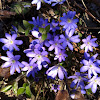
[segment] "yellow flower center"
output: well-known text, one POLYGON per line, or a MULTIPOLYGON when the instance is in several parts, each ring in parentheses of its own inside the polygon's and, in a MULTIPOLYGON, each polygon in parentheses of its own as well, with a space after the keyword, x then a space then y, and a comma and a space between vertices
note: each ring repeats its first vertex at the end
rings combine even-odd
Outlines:
POLYGON ((70 23, 71 23, 71 19, 68 19, 67 22, 70 23))
POLYGON ((8 42, 11 44, 13 44, 13 41, 11 40, 8 42))
POLYGON ((12 60, 12 63, 15 63, 15 60, 12 60))
POLYGON ((30 66, 31 70, 33 67, 34 66, 30 66))

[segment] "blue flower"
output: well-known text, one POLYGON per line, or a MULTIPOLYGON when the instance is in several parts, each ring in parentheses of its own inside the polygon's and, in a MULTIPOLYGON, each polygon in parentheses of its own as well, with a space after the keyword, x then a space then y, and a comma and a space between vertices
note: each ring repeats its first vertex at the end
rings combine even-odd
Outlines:
POLYGON ((26 63, 28 62, 22 61, 22 64, 25 66, 20 70, 24 71, 28 71, 27 72, 26 74, 28 78, 32 73, 33 79, 35 76, 35 72, 36 74, 38 70, 37 66, 38 65, 34 63, 32 64, 28 63, 30 64, 26 63))
POLYGON ((93 47, 97 47, 98 45, 98 44, 94 42, 98 39, 96 38, 91 39, 91 35, 89 35, 89 37, 88 35, 86 39, 82 39, 83 43, 84 42, 81 46, 80 48, 82 49, 85 48, 85 52, 88 52, 89 49, 92 53, 93 50, 93 47))
POLYGON ((70 50, 73 50, 73 45, 69 42, 75 42, 76 43, 80 42, 79 35, 77 35, 73 36, 75 30, 73 29, 71 29, 67 34, 65 30, 65 37, 62 33, 62 35, 60 35, 60 37, 63 43, 62 42, 62 46, 65 48, 68 44, 68 48, 69 46, 70 50))
POLYGON ((76 89, 78 89, 78 87, 81 87, 81 90, 84 90, 85 88, 84 81, 88 81, 87 80, 84 76, 86 76, 86 74, 82 74, 78 72, 76 72, 75 75, 67 77, 69 78, 67 79, 73 78, 74 79, 71 84, 70 87, 73 88, 77 83, 76 89))
POLYGON ((51 50, 55 49, 55 53, 58 53, 59 48, 60 49, 64 49, 62 45, 61 46, 62 41, 58 38, 60 37, 56 35, 55 37, 54 35, 54 40, 52 40, 48 41, 51 46, 48 48, 48 51, 53 51, 51 50))
POLYGON ((68 11, 66 16, 66 13, 63 13, 63 17, 60 18, 61 22, 60 21, 60 25, 62 25, 64 29, 70 30, 72 27, 73 29, 77 28, 76 22, 77 24, 78 20, 79 19, 73 19, 74 15, 75 17, 76 12, 74 11, 68 11))
POLYGON ((46 20, 45 18, 45 21, 42 17, 41 19, 42 23, 41 27, 44 28, 49 25, 51 24, 49 23, 47 18, 46 20))
POLYGON ((39 48, 35 45, 38 44, 39 44, 39 40, 37 39, 36 39, 32 41, 29 46, 29 49, 25 49, 24 52, 25 53, 31 52, 34 51, 35 48, 39 48))
POLYGON ((48 52, 44 50, 43 51, 37 50, 39 49, 34 49, 34 51, 30 52, 27 53, 26 56, 31 58, 30 64, 32 64, 36 62, 37 66, 38 64, 38 69, 41 70, 42 69, 42 65, 45 67, 47 67, 45 63, 43 62, 46 62, 50 63, 50 60, 46 57, 48 54, 48 52))
POLYGON ((14 48, 16 50, 19 51, 19 48, 15 45, 19 45, 23 44, 23 41, 21 40, 14 40, 17 38, 17 34, 13 34, 12 37, 10 34, 6 33, 5 32, 5 37, 8 39, 2 38, 0 38, 0 42, 4 43, 5 45, 1 48, 4 50, 10 49, 8 50, 13 51, 14 48))
POLYGON ((20 68, 18 67, 22 67, 21 68, 25 66, 17 60, 21 59, 20 58, 20 55, 15 55, 15 56, 9 51, 7 51, 7 56, 9 57, 1 56, 1 59, 6 61, 2 66, 2 68, 5 68, 10 67, 10 74, 13 75, 15 71, 16 70, 19 74, 20 72, 20 68))
MULTIPOLYGON (((34 25, 33 30, 39 31, 39 27, 41 27, 43 23, 43 19, 41 17, 40 20, 38 15, 36 20, 35 17, 32 17, 32 20, 34 21, 29 21, 29 23, 34 25)), ((34 0, 34 1, 35 1, 36 0, 34 0)))
POLYGON ((41 7, 41 0, 34 0, 30 3, 35 4, 37 4, 37 9, 38 11, 41 7))
POLYGON ((66 69, 59 65, 55 65, 55 66, 49 68, 46 72, 46 74, 54 79, 57 75, 58 72, 58 76, 60 80, 63 80, 64 78, 64 74, 67 79, 67 73, 66 69))
POLYGON ((80 68, 80 72, 84 72, 88 71, 88 78, 91 78, 92 76, 92 74, 96 76, 97 76, 97 73, 100 73, 100 68, 98 66, 100 65, 97 63, 96 56, 97 58, 97 54, 96 54, 90 58, 89 56, 86 60, 84 59, 82 60, 82 64, 83 64, 85 65, 80 68))
POLYGON ((67 50, 59 50, 57 54, 56 52, 55 55, 54 60, 57 60, 58 59, 60 63, 62 60, 65 61, 65 57, 69 57, 68 56, 65 52, 67 50))
POLYGON ((67 0, 53 0, 51 1, 55 3, 52 3, 52 6, 55 6, 57 4, 62 4, 67 0))
POLYGON ((55 21, 54 19, 53 19, 50 25, 50 29, 52 32, 56 32, 55 31, 60 29, 61 28, 57 25, 60 23, 56 22, 55 21))
POLYGON ((93 75, 93 79, 92 77, 89 81, 88 80, 89 84, 85 86, 85 89, 87 89, 91 88, 92 92, 95 93, 97 89, 97 85, 99 85, 100 87, 100 77, 94 76, 93 75))

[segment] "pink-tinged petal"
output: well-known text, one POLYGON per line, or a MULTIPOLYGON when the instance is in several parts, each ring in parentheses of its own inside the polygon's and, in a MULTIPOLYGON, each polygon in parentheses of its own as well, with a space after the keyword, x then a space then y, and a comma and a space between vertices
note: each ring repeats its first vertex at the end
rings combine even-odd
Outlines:
POLYGON ((83 66, 80 68, 80 72, 85 72, 90 68, 87 66, 83 66))
POLYGON ((13 64, 10 68, 10 74, 13 75, 15 71, 15 66, 13 64))
POLYGON ((11 66, 11 62, 5 62, 2 66, 2 68, 6 68, 10 66, 11 66))
POLYGON ((52 51, 54 49, 54 45, 51 45, 48 49, 48 51, 52 51))
POLYGON ((1 42, 5 44, 9 42, 10 41, 4 38, 1 38, 0 41, 1 42))
POLYGON ((7 33, 5 33, 5 37, 9 40, 11 40, 11 35, 7 33))
POLYGON ((97 85, 98 84, 94 83, 91 88, 93 93, 95 93, 97 89, 97 85))
POLYGON ((39 32, 37 31, 32 31, 32 35, 37 38, 39 38, 39 32))
POLYGON ((9 61, 10 61, 10 58, 3 56, 0 57, 2 60, 9 61))
POLYGON ((64 76, 63 72, 61 68, 58 68, 58 76, 60 80, 63 80, 64 76))
POLYGON ((17 34, 13 34, 12 37, 13 42, 17 37, 17 34))

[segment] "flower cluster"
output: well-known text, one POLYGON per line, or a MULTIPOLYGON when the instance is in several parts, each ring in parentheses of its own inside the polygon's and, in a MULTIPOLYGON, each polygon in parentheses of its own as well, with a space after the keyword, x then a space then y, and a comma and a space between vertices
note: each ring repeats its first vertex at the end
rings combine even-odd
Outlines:
POLYGON ((19 60, 21 56, 19 55, 15 55, 15 57, 12 53, 14 49, 18 51, 19 51, 19 47, 18 49, 17 45, 20 45, 24 42, 21 40, 16 40, 17 36, 18 35, 14 33, 16 32, 10 32, 15 34, 12 34, 12 37, 10 34, 6 33, 5 36, 7 39, 3 38, 0 38, 0 42, 4 43, 4 46, 1 48, 4 50, 10 50, 8 51, 7 52, 7 56, 9 57, 2 56, 0 57, 1 59, 6 61, 2 66, 2 68, 5 68, 10 67, 10 74, 13 75, 16 70, 19 74, 20 72, 20 68, 24 67, 22 66, 24 65, 17 60, 19 60))
MULTIPOLYGON (((26 71, 26 75, 28 78, 31 74, 32 75, 34 79, 35 75, 36 72, 37 74, 40 70, 44 69, 48 69, 47 70, 45 73, 46 76, 52 79, 56 79, 58 75, 58 79, 62 80, 65 78, 64 77, 69 79, 72 78, 74 79, 71 84, 70 87, 73 88, 77 84, 75 91, 76 90, 80 87, 81 91, 82 94, 86 94, 85 89, 87 89, 91 88, 93 93, 95 93, 97 89, 97 85, 99 85, 100 87, 100 77, 98 77, 99 72, 100 74, 100 69, 99 64, 100 66, 100 60, 96 59, 98 55, 99 54, 95 54, 91 58, 89 53, 88 52, 87 54, 88 50, 93 51, 93 47, 97 47, 99 45, 98 44, 94 42, 98 39, 96 38, 91 39, 91 35, 88 35, 86 39, 82 39, 82 42, 84 42, 80 47, 81 49, 85 48, 85 52, 84 55, 85 59, 83 59, 80 63, 84 65, 80 68, 80 72, 76 72, 75 75, 69 76, 68 78, 68 71, 65 67, 66 57, 70 57, 67 55, 67 51, 73 52, 74 49, 73 44, 74 42, 75 44, 80 42, 80 38, 78 34, 74 34, 77 27, 77 25, 78 19, 75 19, 74 17, 76 13, 75 11, 68 11, 67 14, 65 13, 64 12, 62 17, 60 17, 60 22, 53 19, 52 18, 51 24, 48 20, 48 19, 39 18, 39 16, 36 17, 38 18, 32 17, 32 20, 34 21, 29 21, 29 23, 34 25, 33 29, 31 30, 30 31, 32 35, 35 39, 30 42, 29 48, 24 50, 23 52, 25 53, 29 60, 27 61, 22 61, 20 64, 19 60, 21 56, 19 55, 13 55, 14 49, 18 51, 19 51, 19 49, 17 45, 19 45, 23 44, 23 41, 21 40, 16 40, 17 36, 17 31, 16 27, 13 26, 14 31, 11 31, 11 35, 7 33, 6 32, 5 37, 8 39, 2 38, 0 38, 0 42, 4 43, 4 46, 1 48, 4 50, 10 50, 6 52, 8 57, 2 56, 0 58, 5 61, 6 61, 3 65, 2 63, 2 68, 9 67, 10 67, 10 73, 12 76, 16 70, 19 74, 22 71, 26 71), (57 31, 61 28, 59 27, 62 26, 62 33, 61 31, 57 31), (88 82, 89 84, 85 86, 84 82, 88 82), (58 32, 60 32, 59 34, 55 34, 58 32)), ((65 0, 45 0, 43 1, 49 4, 53 4, 51 5, 54 6, 57 4, 62 4, 65 0)), ((37 10, 39 10, 41 6, 41 0, 33 0, 32 3, 33 4, 37 4, 37 10)), ((56 91, 59 90, 59 85, 53 85, 52 90, 56 91)))

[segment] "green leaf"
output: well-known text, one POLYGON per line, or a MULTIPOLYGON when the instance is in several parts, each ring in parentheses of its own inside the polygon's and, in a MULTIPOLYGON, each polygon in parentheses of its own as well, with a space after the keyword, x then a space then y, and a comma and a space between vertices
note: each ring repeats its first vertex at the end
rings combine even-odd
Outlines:
POLYGON ((1 92, 6 92, 12 88, 12 85, 9 85, 1 89, 1 92))
POLYGON ((20 14, 22 11, 22 9, 20 5, 18 4, 17 3, 14 7, 14 11, 18 14, 20 14))
POLYGON ((82 34, 80 32, 78 33, 79 37, 82 37, 82 34))
POLYGON ((17 95, 18 86, 18 82, 14 82, 13 86, 13 90, 16 95, 17 95))
POLYGON ((25 28, 29 27, 30 24, 27 22, 29 21, 23 20, 23 24, 25 27, 25 28))
POLYGON ((25 89, 27 85, 28 87, 28 83, 24 83, 23 86, 25 89))
POLYGON ((87 94, 90 95, 92 93, 91 88, 89 89, 87 89, 87 94))
POLYGON ((42 40, 45 40, 47 38, 47 34, 42 34, 42 40))
POLYGON ((43 34, 46 34, 46 32, 45 28, 43 28, 39 27, 39 32, 43 34))
POLYGON ((45 31, 46 29, 46 33, 48 33, 50 29, 50 25, 46 26, 45 31))
POLYGON ((20 26, 18 26, 18 32, 25 33, 25 30, 20 26))
POLYGON ((23 94, 25 91, 25 87, 20 87, 17 92, 17 95, 23 94))
POLYGON ((30 30, 28 29, 26 29, 25 32, 25 36, 28 36, 30 30))
POLYGON ((82 20, 80 18, 79 21, 80 25, 82 25, 82 20))
POLYGON ((26 92, 25 92, 28 98, 32 97, 31 96, 31 92, 29 84, 27 87, 26 85, 26 92))

